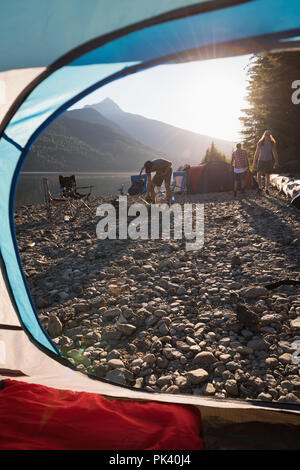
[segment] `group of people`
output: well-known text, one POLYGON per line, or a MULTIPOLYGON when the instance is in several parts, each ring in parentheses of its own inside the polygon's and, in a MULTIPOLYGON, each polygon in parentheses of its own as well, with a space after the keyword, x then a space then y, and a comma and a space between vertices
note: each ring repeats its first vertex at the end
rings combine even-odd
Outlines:
MULTIPOLYGON (((274 169, 278 168, 279 164, 276 146, 276 142, 270 130, 266 130, 257 145, 253 162, 253 167, 257 172, 258 191, 262 191, 262 176, 265 175, 265 193, 269 195, 270 175, 274 169)), ((170 188, 172 175, 172 162, 163 158, 159 158, 145 163, 143 168, 147 176, 147 197, 150 202, 155 203, 155 196, 156 198, 155 188, 161 186, 164 182, 166 193, 166 200, 169 205, 171 204, 171 192, 170 188), (152 173, 156 174, 152 177, 152 173)), ((231 164, 234 176, 234 197, 236 195, 239 187, 244 194, 247 183, 247 173, 249 169, 249 163, 248 152, 243 148, 241 143, 238 143, 235 150, 232 155, 231 164)))
MULTIPOLYGON (((262 176, 265 175, 265 193, 269 195, 270 175, 274 169, 278 168, 279 164, 277 151, 276 142, 270 131, 266 130, 257 145, 253 161, 253 167, 257 174, 258 191, 262 191, 262 176)), ((248 152, 244 149, 240 143, 238 143, 235 150, 232 155, 231 164, 234 174, 234 196, 236 196, 239 187, 241 188, 241 192, 244 193, 247 181, 247 174, 249 167, 249 163, 248 152)))

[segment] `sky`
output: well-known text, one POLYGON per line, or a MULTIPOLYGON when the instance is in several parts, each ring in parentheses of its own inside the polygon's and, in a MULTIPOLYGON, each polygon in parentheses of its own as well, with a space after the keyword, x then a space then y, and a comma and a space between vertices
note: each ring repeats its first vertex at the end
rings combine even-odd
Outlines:
POLYGON ((238 119, 242 115, 241 110, 247 106, 246 96, 247 76, 247 66, 250 61, 250 56, 242 56, 238 57, 200 61, 182 64, 158 66, 121 79, 98 90, 75 105, 77 108, 89 104, 98 103, 108 97, 115 101, 124 111, 141 115, 145 117, 162 121, 180 128, 206 135, 236 142, 240 140, 241 124, 238 119))

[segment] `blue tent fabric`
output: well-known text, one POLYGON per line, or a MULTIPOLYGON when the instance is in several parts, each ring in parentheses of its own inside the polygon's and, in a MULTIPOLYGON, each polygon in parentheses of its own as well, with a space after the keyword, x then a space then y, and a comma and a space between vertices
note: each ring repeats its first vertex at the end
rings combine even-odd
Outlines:
POLYGON ((2 122, 1 131, 6 131, 0 141, 0 218, 1 222, 0 249, 16 304, 23 323, 32 336, 41 344, 56 354, 57 350, 41 327, 23 275, 14 231, 13 210, 14 193, 20 170, 28 152, 37 137, 52 121, 69 107, 89 93, 111 81, 154 65, 213 57, 218 53, 231 55, 273 48, 297 46, 297 39, 300 35, 300 0, 260 0, 238 1, 213 0, 209 1, 165 0, 146 2, 124 0, 116 2, 106 0, 83 2, 79 0, 54 0, 48 3, 44 0, 12 1, 4 0, 1 4, 0 35, 1 52, 0 71, 41 66, 46 67, 45 71, 20 95, 2 122))

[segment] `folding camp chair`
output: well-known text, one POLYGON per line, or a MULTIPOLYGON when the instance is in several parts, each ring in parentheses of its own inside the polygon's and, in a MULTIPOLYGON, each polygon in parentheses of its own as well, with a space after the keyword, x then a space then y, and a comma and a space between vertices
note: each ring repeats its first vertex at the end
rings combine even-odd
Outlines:
POLYGON ((173 173, 173 181, 171 187, 171 193, 179 194, 184 197, 183 198, 184 202, 186 202, 187 189, 186 184, 186 172, 184 171, 177 171, 173 173))
POLYGON ((132 175, 131 178, 131 186, 128 191, 128 193, 131 195, 144 194, 147 192, 147 175, 145 174, 140 174, 138 175, 132 175), (139 184, 142 180, 143 182, 143 186, 139 185, 139 184), (138 184, 139 186, 140 187, 136 188, 138 184), (134 190, 137 189, 136 191, 134 190))
POLYGON ((60 190, 52 194, 50 191, 47 177, 43 179, 44 194, 48 218, 48 219, 53 221, 54 216, 58 216, 64 215, 64 220, 75 220, 78 214, 81 209, 87 209, 90 214, 94 215, 87 203, 92 191, 92 186, 81 187, 77 188, 75 175, 65 177, 61 175, 59 175, 60 190), (77 189, 87 189, 90 191, 84 194, 78 193, 77 189))

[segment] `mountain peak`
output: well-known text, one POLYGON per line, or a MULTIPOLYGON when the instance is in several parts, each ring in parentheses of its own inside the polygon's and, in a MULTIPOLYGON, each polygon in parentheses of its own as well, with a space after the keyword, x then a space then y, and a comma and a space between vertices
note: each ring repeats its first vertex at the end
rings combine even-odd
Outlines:
POLYGON ((99 103, 92 105, 92 107, 101 113, 107 113, 109 114, 118 112, 122 112, 122 109, 110 98, 105 98, 104 100, 99 103))

